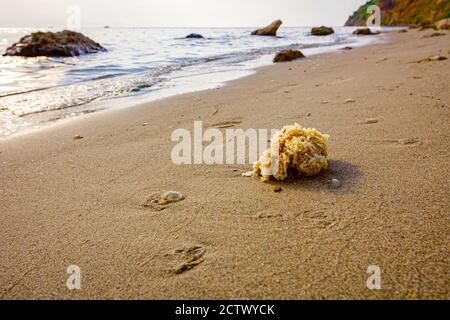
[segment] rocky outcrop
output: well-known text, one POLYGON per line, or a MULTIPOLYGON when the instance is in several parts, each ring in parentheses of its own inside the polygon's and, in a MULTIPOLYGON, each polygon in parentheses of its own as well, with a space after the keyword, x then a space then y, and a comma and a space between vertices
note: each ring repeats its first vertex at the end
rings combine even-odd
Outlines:
POLYGON ((329 35, 334 33, 334 30, 330 27, 320 26, 322 27, 315 27, 311 29, 311 34, 315 36, 324 36, 329 35))
POLYGON ((387 26, 404 26, 430 24, 432 25, 442 19, 450 18, 450 1, 446 0, 370 0, 351 15, 345 24, 345 26, 365 26, 369 15, 367 12, 367 8, 371 5, 376 5, 380 7, 381 11, 381 24, 387 26))
POLYGON ((372 32, 370 28, 359 28, 354 31, 353 32, 354 35, 375 35, 380 33, 378 32, 372 32))
POLYGON ((301 51, 295 50, 285 50, 276 54, 273 60, 274 63, 292 61, 301 58, 305 58, 305 57, 301 51))
POLYGON ((204 37, 200 34, 194 33, 192 33, 188 35, 184 38, 189 39, 203 39, 204 37))
POLYGON ((38 56, 59 57, 70 57, 99 52, 107 50, 97 43, 80 33, 66 30, 57 33, 49 32, 36 32, 21 38, 20 41, 14 44, 6 50, 5 56, 15 56, 34 57, 38 56))
POLYGON ((440 30, 450 30, 450 18, 446 18, 448 19, 442 19, 435 23, 435 27, 440 30))
POLYGON ((251 33, 252 35, 267 36, 276 36, 277 32, 277 31, 282 24, 282 22, 281 20, 277 20, 273 22, 270 25, 263 28, 259 29, 256 30, 251 33))

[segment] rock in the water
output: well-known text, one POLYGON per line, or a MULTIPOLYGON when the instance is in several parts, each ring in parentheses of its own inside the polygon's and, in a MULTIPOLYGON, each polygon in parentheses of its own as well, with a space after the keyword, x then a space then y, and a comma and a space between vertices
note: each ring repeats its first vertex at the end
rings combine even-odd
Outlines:
POLYGON ((319 27, 313 27, 311 30, 311 34, 315 36, 324 36, 329 35, 334 33, 334 30, 330 27, 323 26, 319 27))
POLYGON ((397 32, 400 33, 407 33, 408 32, 407 29, 401 29, 397 32))
POLYGON ((203 39, 204 37, 200 34, 194 33, 192 33, 188 35, 184 38, 189 39, 203 39))
POLYGON ((256 30, 251 33, 252 35, 267 36, 276 36, 277 32, 277 31, 282 24, 282 22, 281 20, 277 20, 273 22, 270 25, 263 28, 259 29, 256 30))
POLYGON ((49 32, 36 32, 21 38, 19 42, 14 44, 6 50, 5 56, 14 56, 35 57, 39 56, 58 57, 70 57, 99 52, 107 50, 97 43, 80 33, 66 30, 57 33, 49 32))
POLYGON ((353 33, 355 35, 376 35, 380 33, 378 32, 372 32, 370 28, 360 28, 356 29, 353 33))
POLYGON ((347 47, 342 48, 342 50, 350 50, 354 49, 350 46, 345 46, 347 47))
POLYGON ((443 19, 436 22, 435 26, 437 29, 444 30, 450 30, 450 18, 446 18, 448 19, 443 19))
POLYGON ((273 60, 273 62, 277 63, 278 62, 283 62, 290 61, 301 58, 305 58, 305 57, 301 51, 295 50, 285 50, 276 54, 276 55, 273 60))

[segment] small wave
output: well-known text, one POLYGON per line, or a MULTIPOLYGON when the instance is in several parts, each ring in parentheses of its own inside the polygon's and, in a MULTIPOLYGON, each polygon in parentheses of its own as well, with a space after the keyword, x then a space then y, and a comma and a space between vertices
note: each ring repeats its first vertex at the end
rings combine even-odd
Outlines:
POLYGON ((99 30, 89 29, 82 31, 104 44, 108 44, 109 52, 101 56, 85 56, 77 58, 57 59, 13 60, 0 57, 1 68, 10 79, 5 85, 5 91, 9 88, 17 91, 0 94, 0 105, 8 112, 2 112, 2 117, 9 117, 6 122, 13 123, 15 119, 31 119, 33 115, 51 113, 57 111, 64 116, 64 109, 75 109, 98 101, 130 96, 143 95, 149 92, 155 92, 174 85, 170 80, 220 72, 237 72, 253 68, 259 58, 285 49, 298 48, 305 50, 351 44, 361 40, 352 36, 350 29, 336 29, 334 36, 322 38, 309 36, 310 28, 283 28, 278 37, 256 37, 250 35, 251 28, 202 29, 201 33, 206 37, 200 41, 187 41, 179 36, 190 33, 194 30, 182 29, 165 29, 123 28, 105 33, 103 27, 99 30))

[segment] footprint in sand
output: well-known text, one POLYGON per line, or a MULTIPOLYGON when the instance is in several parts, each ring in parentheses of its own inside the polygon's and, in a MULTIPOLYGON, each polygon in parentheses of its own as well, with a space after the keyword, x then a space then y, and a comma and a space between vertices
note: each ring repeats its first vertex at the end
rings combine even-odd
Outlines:
POLYGON ((386 140, 387 143, 405 146, 409 146, 413 147, 414 146, 418 146, 422 144, 422 143, 419 139, 415 138, 404 138, 400 139, 386 140))
POLYGON ((422 144, 419 139, 415 138, 404 138, 402 139, 390 140, 387 142, 398 144, 403 146, 407 146, 414 147, 422 144))
POLYGON ((412 63, 422 63, 427 62, 442 61, 447 60, 447 57, 439 55, 434 55, 429 57, 428 57, 418 60, 411 62, 412 63))
POLYGON ((404 139, 399 139, 394 142, 396 142, 401 145, 408 146, 416 146, 421 144, 421 142, 416 138, 402 138, 404 139))
POLYGON ((301 218, 304 223, 304 229, 329 229, 334 227, 339 224, 339 220, 331 210, 324 209, 326 210, 306 210, 301 214, 301 218))
POLYGON ((184 195, 178 192, 174 191, 170 191, 163 194, 158 193, 154 193, 150 195, 150 197, 141 205, 145 208, 150 208, 156 211, 161 211, 165 209, 171 204, 178 202, 179 202, 185 199, 184 195))
POLYGON ((272 218, 283 217, 283 215, 281 212, 269 210, 267 211, 262 211, 253 216, 253 218, 258 219, 268 219, 272 218))
POLYGON ((204 261, 204 256, 207 252, 206 248, 198 245, 174 250, 176 251, 164 255, 172 260, 172 266, 171 270, 176 274, 181 274, 192 269, 200 264, 204 261))
POLYGON ((242 123, 243 120, 241 119, 235 119, 231 120, 228 120, 211 125, 211 127, 222 128, 229 128, 241 123, 242 123))

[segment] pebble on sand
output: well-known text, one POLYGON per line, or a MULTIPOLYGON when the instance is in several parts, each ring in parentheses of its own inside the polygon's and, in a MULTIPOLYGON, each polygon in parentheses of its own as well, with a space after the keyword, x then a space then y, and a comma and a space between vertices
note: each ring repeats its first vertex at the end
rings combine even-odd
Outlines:
POLYGON ((243 175, 241 176, 246 177, 252 177, 253 175, 253 171, 249 171, 241 174, 243 175))
POLYGON ((353 103, 357 102, 355 100, 351 98, 347 98, 345 101, 346 104, 353 103))
POLYGON ((80 140, 84 138, 80 135, 75 135, 73 138, 73 140, 80 140))
POLYGON ((282 188, 278 186, 275 186, 272 188, 273 192, 278 193, 282 191, 283 189, 282 188))

